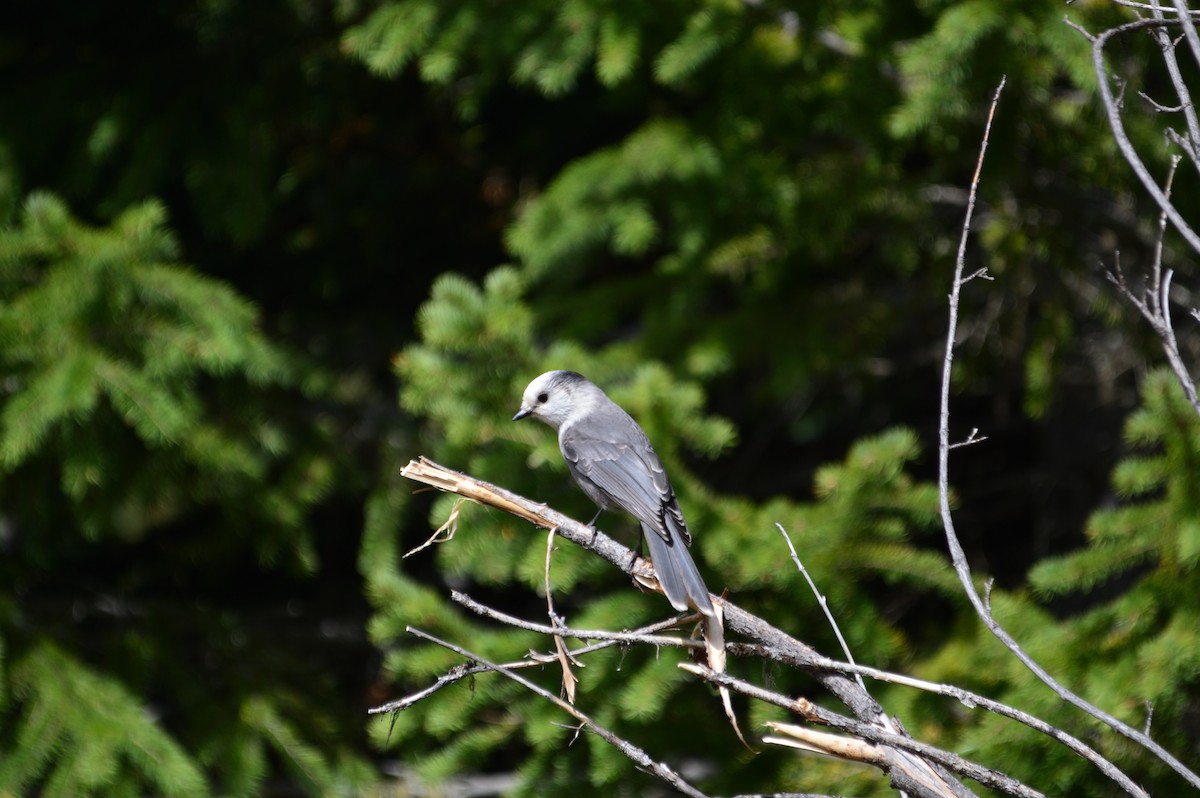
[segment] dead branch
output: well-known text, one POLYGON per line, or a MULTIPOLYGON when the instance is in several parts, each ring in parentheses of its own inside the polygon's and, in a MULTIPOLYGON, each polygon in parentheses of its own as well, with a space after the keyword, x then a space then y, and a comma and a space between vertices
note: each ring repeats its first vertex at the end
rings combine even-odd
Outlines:
MULTIPOLYGON (((807 670, 836 672, 904 686, 951 698, 972 709, 979 708, 1014 720, 1052 738, 1099 767, 1105 760, 1094 750, 1076 738, 1025 712, 956 686, 931 682, 866 666, 836 661, 819 655, 811 659, 796 660, 793 652, 785 653, 758 643, 733 642, 726 647, 729 655, 770 660, 807 670)), ((503 624, 548 636, 598 642, 571 649, 568 653, 572 660, 613 645, 642 645, 702 649, 703 644, 695 639, 658 634, 666 630, 697 622, 701 617, 694 613, 664 620, 630 631, 619 631, 575 629, 557 621, 550 625, 525 620, 483 605, 460 591, 451 591, 452 600, 479 615, 503 624)), ((897 734, 896 738, 877 736, 893 730, 853 724, 861 722, 835 715, 815 715, 811 703, 803 699, 796 700, 735 680, 728 684, 748 696, 790 709, 800 707, 800 716, 860 734, 866 739, 882 743, 896 743, 896 747, 921 755, 929 750, 916 741, 896 742, 910 739, 897 734)), ((480 665, 461 664, 440 677, 434 684, 414 693, 370 710, 372 714, 403 711, 446 686, 493 669, 480 665)), ((500 665, 509 670, 543 666, 557 661, 558 651, 540 653, 531 651, 525 659, 500 665)), ((975 771, 979 766, 950 759, 936 762, 962 775, 990 784, 987 777, 975 771)), ((713 676, 709 669, 684 666, 704 679, 718 681, 724 674, 713 676)), ((956 756, 942 751, 948 757, 956 756)))
MULTIPOLYGON (((666 646, 677 645, 688 647, 702 645, 697 641, 686 641, 676 638, 656 637, 655 633, 675 626, 678 622, 675 618, 654 623, 633 631, 620 633, 600 632, 595 638, 598 642, 569 650, 569 656, 578 657, 615 645, 637 642, 666 646)), ((434 684, 413 693, 368 710, 368 714, 382 714, 403 711, 443 688, 480 673, 490 672, 489 667, 463 664, 455 667, 438 678, 434 684)), ((557 660, 557 652, 541 653, 530 651, 526 659, 502 663, 501 667, 511 670, 536 667, 542 667, 557 660)), ((529 623, 489 610, 480 613, 500 620, 507 617, 523 628, 531 628, 535 631, 543 631, 546 627, 529 623)), ((467 600, 462 603, 469 608, 482 607, 461 594, 455 593, 452 597, 456 595, 467 600)))
MULTIPOLYGON (((593 551, 634 576, 641 584, 657 588, 653 570, 645 560, 638 560, 629 569, 631 551, 609 537, 542 504, 533 502, 507 490, 444 467, 424 457, 411 462, 400 471, 406 477, 505 511, 544 529, 554 529, 559 536, 593 551)), ((723 598, 712 595, 713 603, 721 607, 727 629, 759 643, 777 654, 778 660, 802 667, 843 702, 861 723, 885 730, 892 724, 877 702, 851 678, 835 670, 813 668, 808 664, 822 658, 814 649, 723 598)), ((914 766, 907 752, 897 750, 889 755, 889 777, 912 795, 938 797, 971 795, 968 790, 952 778, 939 778, 938 783, 954 785, 936 790, 929 788, 929 765, 914 766), (904 773, 902 769, 919 773, 920 779, 904 773)), ((543 627, 552 634, 571 637, 571 632, 553 627, 543 627)), ((399 710, 415 703, 401 698, 399 710)), ((454 680, 459 680, 467 674, 456 674, 454 680)), ((422 697, 433 691, 427 688, 422 697)))
MULTIPOLYGON (((1055 740, 1097 766, 1106 761, 1100 754, 1075 737, 1030 714, 951 684, 936 683, 853 663, 841 662, 820 655, 799 661, 792 656, 758 643, 731 642, 726 649, 732 656, 770 660, 805 670, 835 672, 857 677, 864 676, 878 681, 900 685, 951 698, 971 709, 981 709, 1016 721, 1055 740)), ((693 639, 656 634, 667 629, 697 622, 702 617, 697 613, 666 620, 632 631, 582 630, 560 624, 551 626, 525 620, 483 605, 460 591, 452 591, 451 599, 475 613, 503 624, 549 636, 602 642, 573 649, 569 653, 574 658, 613 644, 702 649, 703 644, 693 639)), ((530 652, 529 659, 503 665, 513 669, 543 665, 556 660, 556 652, 537 654, 530 652)), ((452 678, 414 694, 419 700, 440 687, 487 669, 469 669, 451 674, 452 678)), ((406 708, 415 702, 405 698, 370 711, 374 713, 393 711, 406 708)))
MULTIPOLYGON (((639 559, 630 566, 631 551, 606 535, 540 503, 536 503, 504 489, 445 467, 423 457, 413 461, 400 470, 403 476, 504 511, 544 529, 556 528, 559 536, 594 552, 631 575, 642 585, 658 588, 653 570, 645 559, 639 559)), ((713 595, 711 600, 722 603, 727 629, 785 653, 797 664, 814 661, 820 656, 814 649, 728 601, 713 595)), ((828 690, 849 707, 855 716, 867 722, 872 722, 883 714, 881 707, 849 677, 826 672, 814 674, 828 690)))
POLYGON ((1194 19, 1196 12, 1188 8, 1184 0, 1172 0, 1172 8, 1165 8, 1156 0, 1147 4, 1120 2, 1128 7, 1151 12, 1148 16, 1094 35, 1068 19, 1067 24, 1083 34, 1092 45, 1093 66, 1114 141, 1149 195, 1160 207, 1159 230, 1151 276, 1153 286, 1140 298, 1129 290, 1119 270, 1115 282, 1124 297, 1136 307, 1158 336, 1170 366, 1196 412, 1200 415, 1200 400, 1195 383, 1181 356, 1170 319, 1169 292, 1171 270, 1162 271, 1163 244, 1168 220, 1194 251, 1200 254, 1200 237, 1183 218, 1171 201, 1171 186, 1181 155, 1173 155, 1167 177, 1162 186, 1152 175, 1126 133, 1121 116, 1123 103, 1113 96, 1112 84, 1118 80, 1107 68, 1104 50, 1112 38, 1136 31, 1147 30, 1158 46, 1178 104, 1171 106, 1149 100, 1156 113, 1183 116, 1185 134, 1167 127, 1166 138, 1177 146, 1200 173, 1200 118, 1179 62, 1176 48, 1180 40, 1172 37, 1171 30, 1181 30, 1195 65, 1200 67, 1200 37, 1194 19))
MULTIPOLYGON (((1196 786, 1200 786, 1200 779, 1145 734, 1131 727, 1072 692, 1056 680, 1029 655, 992 615, 990 604, 978 591, 969 564, 954 527, 949 488, 950 422, 949 398, 961 289, 964 283, 966 248, 992 121, 1004 84, 1003 78, 997 88, 988 116, 977 164, 971 186, 950 292, 940 397, 939 450, 939 505, 948 547, 955 571, 970 602, 988 630, 1039 679, 1064 700, 1153 752, 1196 786)), ((1145 791, 1111 763, 1104 760, 1095 764, 1130 795, 1149 797, 1145 791)))
POLYGON ((509 669, 489 661, 461 647, 438 638, 413 627, 406 627, 409 633, 454 652, 476 663, 484 668, 517 682, 527 689, 554 704, 577 719, 586 728, 614 747, 644 770, 655 775, 685 795, 695 798, 708 798, 705 794, 699 791, 668 766, 650 757, 644 750, 620 737, 595 721, 571 704, 509 669))
MULTIPOLYGON (((862 739, 837 751, 821 749, 817 752, 878 767, 893 775, 893 786, 907 791, 932 790, 938 794, 960 794, 951 783, 943 780, 930 769, 911 769, 912 758, 907 754, 917 754, 924 761, 940 765, 949 770, 1020 798, 1040 798, 1042 794, 999 772, 970 762, 957 755, 911 738, 906 735, 856 720, 823 708, 804 698, 794 699, 749 683, 727 674, 719 674, 704 666, 691 663, 680 663, 679 667, 715 684, 723 684, 735 691, 756 699, 788 710, 805 720, 849 732, 862 739), (863 748, 863 740, 872 744, 863 748)), ((793 738, 804 740, 829 740, 833 735, 816 732, 811 734, 792 734, 793 738)), ((779 725, 771 725, 778 732, 779 725)), ((767 737, 766 742, 776 742, 767 737)), ((844 742, 849 738, 839 737, 844 742)))

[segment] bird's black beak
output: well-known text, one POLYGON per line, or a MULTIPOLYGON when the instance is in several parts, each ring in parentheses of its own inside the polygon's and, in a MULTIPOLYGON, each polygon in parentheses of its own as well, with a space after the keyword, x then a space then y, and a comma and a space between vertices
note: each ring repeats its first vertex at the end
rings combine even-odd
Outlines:
POLYGON ((528 416, 532 413, 532 410, 526 409, 521 409, 513 416, 512 420, 517 421, 522 419, 528 416))

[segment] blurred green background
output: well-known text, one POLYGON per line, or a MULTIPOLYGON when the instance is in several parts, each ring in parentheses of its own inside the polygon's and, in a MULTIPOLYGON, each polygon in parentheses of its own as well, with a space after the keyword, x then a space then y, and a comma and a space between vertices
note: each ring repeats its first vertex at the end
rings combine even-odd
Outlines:
MULTIPOLYGON (((489 776, 508 795, 652 795, 664 788, 593 736, 574 737, 566 716, 508 682, 480 676, 393 718, 369 719, 365 709, 429 684, 457 660, 404 635, 410 623, 500 660, 547 642, 482 622, 447 603, 450 586, 526 618, 543 617, 544 534, 492 511, 463 507, 455 542, 400 559, 450 515, 453 500, 415 492, 397 469, 421 453, 587 519, 593 509, 567 476, 549 429, 508 423, 526 381, 549 367, 583 371, 639 418, 667 463, 696 539, 694 550, 710 587, 833 655, 837 645, 773 524, 785 525, 861 662, 975 688, 1083 736, 1154 793, 1181 788, 1162 764, 1060 704, 980 628, 947 564, 933 487, 939 377, 950 277, 987 105, 1002 74, 1008 79, 992 135, 967 263, 995 277, 966 286, 953 392, 953 438, 979 427, 988 442, 956 451, 951 466, 960 535, 1002 621, 1062 682, 1138 728, 1153 706, 1152 734, 1193 768, 1200 762, 1200 423, 1160 364, 1156 343, 1104 278, 1116 259, 1134 277, 1151 264, 1157 217, 1115 149, 1096 97, 1088 43, 1062 17, 1099 29, 1123 18, 1108 3, 1034 4, 1004 0, 808 3, 642 0, 298 0, 95 3, 17 1, 0 34, 0 795, 462 795, 489 776)), ((595 654, 581 673, 579 707, 717 795, 806 789, 849 795, 893 794, 877 773, 783 751, 746 752, 732 735, 711 692, 676 670, 674 651, 595 654)), ((876 685, 871 690, 915 735, 1059 795, 1109 795, 1110 782, 1044 737, 938 698, 876 685)), ((562 545, 553 560, 558 607, 575 626, 629 628, 670 611, 598 559, 562 545)), ((1137 88, 1173 105, 1150 38, 1128 37, 1114 49, 1135 140, 1163 175, 1162 121, 1133 99, 1137 88)), ((735 660, 730 671, 788 693, 831 701, 810 679, 735 660)), ((1187 291, 1197 286, 1196 256, 1167 237, 1166 259, 1187 291)), ((753 735, 780 712, 741 702, 744 727, 753 735)), ((1181 172, 1175 195, 1186 218, 1196 217, 1195 180, 1181 172)), ((1195 322, 1178 313, 1181 342, 1195 356, 1195 322)), ((610 514, 601 527, 632 543, 631 525, 610 514)), ((557 691, 556 668, 533 676, 557 691)))

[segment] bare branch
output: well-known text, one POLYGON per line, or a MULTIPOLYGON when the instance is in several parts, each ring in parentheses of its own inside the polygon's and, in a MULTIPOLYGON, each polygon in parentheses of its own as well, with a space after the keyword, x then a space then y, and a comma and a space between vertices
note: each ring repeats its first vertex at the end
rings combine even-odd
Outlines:
MULTIPOLYGON (((555 637, 572 638, 588 641, 601 640, 617 643, 637 643, 667 647, 676 647, 703 650, 703 642, 689 638, 670 637, 649 633, 644 630, 616 632, 604 630, 584 630, 574 629, 559 623, 544 625, 524 620, 479 603, 460 591, 451 591, 452 600, 480 615, 510 626, 555 637)), ((654 625, 660 629, 671 628, 700 618, 699 613, 690 613, 654 625)))
MULTIPOLYGON (((1143 10, 1152 11, 1159 7, 1157 3, 1152 4, 1148 3, 1135 2, 1137 0, 1114 0, 1115 4, 1121 6, 1137 10, 1143 10)), ((1193 17, 1200 16, 1200 11, 1188 10, 1187 13, 1193 17)))
POLYGON ((1157 113, 1178 113, 1184 109, 1184 105, 1170 106, 1166 106, 1156 101, 1144 92, 1139 90, 1137 95, 1144 99, 1152 108, 1157 113))
MULTIPOLYGON (((676 618, 651 624, 634 631, 621 633, 603 632, 596 633, 598 642, 569 650, 569 655, 576 658, 608 647, 634 642, 642 642, 662 646, 699 647, 699 642, 674 638, 656 637, 655 633, 673 627, 679 622, 676 618)), ((445 687, 480 673, 489 672, 488 668, 481 666, 458 665, 438 678, 435 683, 416 692, 368 710, 368 714, 382 714, 403 711, 445 687)), ((483 615, 517 626, 548 634, 548 627, 532 624, 496 612, 476 603, 463 594, 454 592, 452 598, 483 615)), ((530 651, 526 659, 504 663, 502 667, 511 670, 536 667, 542 667, 557 660, 557 652, 543 653, 530 651)), ((575 636, 567 632, 565 636, 575 636)))
MULTIPOLYGON (((562 690, 569 702, 574 704, 578 679, 572 669, 573 665, 584 667, 581 663, 571 657, 561 636, 556 633, 552 633, 556 651, 562 674, 562 690)), ((544 581, 548 618, 555 627, 562 625, 562 618, 556 613, 554 607, 550 573, 556 528, 551 528, 547 535, 545 564, 544 571, 544 581)))
POLYGON ((1148 193, 1156 202, 1187 242, 1196 252, 1200 252, 1200 237, 1186 221, 1164 194, 1136 151, 1125 130, 1120 112, 1120 106, 1112 91, 1111 80, 1104 59, 1104 49, 1110 39, 1116 36, 1135 31, 1161 28, 1177 23, 1177 20, 1153 19, 1139 19, 1094 35, 1067 18, 1065 23, 1082 34, 1092 43, 1093 64, 1101 97, 1114 138, 1120 150, 1148 193))
MULTIPOLYGON (((1186 140, 1179 136, 1175 137, 1180 146, 1192 154, 1192 159, 1195 166, 1195 154, 1200 148, 1200 126, 1188 87, 1182 76, 1176 55, 1175 44, 1165 28, 1152 29, 1152 35, 1158 44, 1167 70, 1180 102, 1180 111, 1183 113, 1188 133, 1186 140)), ((1197 37, 1195 27, 1185 7, 1176 20, 1184 28, 1184 36, 1187 40, 1194 56, 1200 56, 1200 41, 1197 37)), ((1157 0, 1152 0, 1152 19, 1165 20, 1162 9, 1158 5, 1157 0)))
MULTIPOLYGON (((969 709, 982 709, 1018 722, 1059 742, 1103 771, 1107 768, 1116 769, 1114 765, 1092 748, 1077 738, 1028 713, 952 684, 937 683, 858 664, 841 663, 822 657, 809 664, 813 667, 860 675, 880 681, 908 687, 955 699, 969 709)), ((729 652, 736 656, 757 656, 791 662, 777 652, 751 644, 732 644, 729 652)))
MULTIPOLYGON (((506 511, 545 529, 556 528, 557 535, 592 551, 632 574, 639 583, 656 586, 653 570, 645 560, 640 560, 631 568, 627 568, 631 552, 605 535, 542 504, 535 503, 504 489, 452 470, 424 458, 418 458, 403 468, 401 473, 407 477, 506 511)), ((819 658, 817 652, 802 642, 721 597, 712 596, 713 603, 720 606, 726 628, 779 652, 780 659, 801 667, 819 658)), ((852 679, 835 670, 807 668, 808 672, 840 700, 863 722, 885 728, 891 723, 875 700, 852 679)), ((943 795, 925 790, 913 794, 927 796, 943 795)), ((964 788, 955 784, 955 794, 968 795, 964 788)), ((557 634, 571 636, 566 630, 558 629, 557 634)))
MULTIPOLYGON (((941 791, 953 792, 947 785, 930 784, 928 771, 914 773, 908 769, 910 759, 897 760, 886 749, 891 748, 912 753, 985 785, 1024 798, 1036 798, 1042 794, 997 771, 970 763, 957 755, 897 733, 847 717, 823 708, 804 698, 794 699, 749 683, 727 674, 721 674, 703 666, 690 663, 680 663, 679 667, 715 684, 719 684, 755 699, 781 707, 808 721, 839 729, 885 747, 872 751, 869 758, 858 760, 884 769, 893 776, 893 783, 900 789, 917 789, 916 783, 941 791), (907 774, 905 781, 916 782, 906 784, 895 780, 897 770, 907 774)), ((847 754, 866 753, 864 749, 854 748, 839 752, 824 750, 820 752, 847 758, 856 758, 847 754)))
MULTIPOLYGON (((1159 338, 1169 364, 1192 407, 1200 415, 1200 395, 1180 352, 1170 314, 1170 289, 1173 273, 1170 269, 1164 270, 1162 261, 1167 217, 1163 211, 1159 219, 1159 226, 1150 278, 1152 284, 1139 296, 1134 294, 1127 284, 1118 264, 1109 275, 1119 291, 1139 312, 1146 320, 1159 338)), ((1176 155, 1172 159, 1171 166, 1163 188, 1164 195, 1169 199, 1180 156, 1176 155)))
MULTIPOLYGON (((979 157, 971 186, 966 214, 956 260, 948 311, 948 326, 943 364, 939 432, 939 505, 948 546, 955 570, 969 600, 986 627, 1036 676, 1064 700, 1150 750, 1196 786, 1200 787, 1200 779, 1149 737, 1088 702, 1063 686, 1038 664, 994 618, 990 606, 979 594, 964 551, 956 533, 951 510, 948 472, 951 447, 949 429, 950 413, 949 408, 950 386, 966 247, 982 167, 986 153, 992 119, 1005 82, 1001 80, 993 99, 982 139, 979 157)), ((1131 795, 1146 796, 1146 792, 1110 763, 1098 763, 1103 772, 1119 784, 1131 795)), ((1100 52, 1102 44, 1094 44, 1094 52, 1100 52)), ((1096 41, 1101 43, 1107 34, 1101 34, 1096 41)), ((1167 202, 1163 204, 1164 211, 1171 205, 1167 202)))
POLYGON ((571 704, 509 669, 491 662, 461 647, 410 626, 406 630, 415 636, 454 652, 492 671, 512 680, 555 705, 575 718, 588 729, 618 750, 645 771, 657 776, 680 792, 693 798, 706 798, 705 794, 699 791, 668 766, 650 757, 645 751, 598 724, 587 715, 571 704))
MULTIPOLYGON (((1071 735, 1030 714, 951 684, 937 683, 858 664, 841 662, 818 655, 798 661, 792 653, 753 643, 731 643, 727 647, 729 653, 735 656, 769 659, 811 671, 829 671, 870 678, 951 698, 972 709, 979 708, 1016 721, 1055 740, 1099 767, 1108 762, 1099 753, 1071 735)), ((633 631, 582 630, 560 625, 550 626, 524 620, 481 604, 460 591, 451 591, 452 600, 480 615, 510 626, 546 635, 603 642, 571 650, 570 655, 575 658, 612 645, 644 644, 659 647, 703 648, 695 639, 663 636, 657 633, 680 625, 699 621, 703 617, 695 613, 661 621, 633 631)), ((372 713, 395 711, 410 706, 443 686, 488 669, 480 667, 464 669, 460 666, 431 687, 402 700, 373 709, 372 713)), ((535 654, 531 652, 530 659, 504 664, 505 668, 516 669, 543 665, 556 659, 556 653, 535 654)))

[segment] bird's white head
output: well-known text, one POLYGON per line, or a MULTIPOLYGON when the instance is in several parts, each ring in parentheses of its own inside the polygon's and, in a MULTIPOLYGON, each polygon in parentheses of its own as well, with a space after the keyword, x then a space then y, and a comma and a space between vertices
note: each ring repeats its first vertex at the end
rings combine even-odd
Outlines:
POLYGON ((585 409, 589 399, 589 392, 599 390, 580 374, 570 371, 556 370, 544 373, 531 381, 524 392, 520 408, 512 420, 517 420, 533 415, 557 430, 578 410, 585 409))

